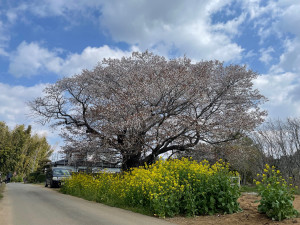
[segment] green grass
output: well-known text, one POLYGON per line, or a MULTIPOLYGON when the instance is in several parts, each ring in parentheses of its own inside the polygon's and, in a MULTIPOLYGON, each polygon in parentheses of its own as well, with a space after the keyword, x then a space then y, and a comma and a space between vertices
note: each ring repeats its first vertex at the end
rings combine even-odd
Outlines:
POLYGON ((103 204, 113 207, 120 208, 122 209, 131 211, 137 213, 149 216, 153 216, 153 214, 150 209, 149 209, 142 207, 136 207, 123 205, 111 203, 100 203, 103 204))
POLYGON ((295 195, 300 195, 300 188, 297 188, 295 191, 295 195))
POLYGON ((70 194, 63 193, 60 188, 55 188, 54 191, 57 191, 63 194, 70 195, 77 197, 82 198, 88 201, 96 202, 102 204, 112 207, 120 208, 122 209, 131 211, 137 213, 149 216, 153 216, 153 214, 150 209, 142 207, 134 207, 121 204, 120 204, 117 202, 100 202, 93 200, 87 198, 83 196, 81 196, 70 194))
POLYGON ((0 184, 0 200, 3 196, 3 194, 5 187, 5 183, 1 183, 3 184, 0 184))
POLYGON ((242 185, 241 188, 241 192, 258 192, 256 185, 242 185))

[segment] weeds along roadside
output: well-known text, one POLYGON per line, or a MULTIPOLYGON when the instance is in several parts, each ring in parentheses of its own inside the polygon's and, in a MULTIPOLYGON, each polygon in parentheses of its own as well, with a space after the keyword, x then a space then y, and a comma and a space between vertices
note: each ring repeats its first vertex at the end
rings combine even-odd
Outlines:
POLYGON ((5 183, 1 183, 0 186, 0 199, 4 198, 3 197, 3 193, 5 188, 5 183))

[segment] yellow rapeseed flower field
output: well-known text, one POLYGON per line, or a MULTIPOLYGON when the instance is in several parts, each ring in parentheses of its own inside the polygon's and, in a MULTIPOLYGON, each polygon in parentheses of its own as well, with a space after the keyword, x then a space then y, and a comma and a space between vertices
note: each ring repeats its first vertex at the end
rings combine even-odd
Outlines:
POLYGON ((218 212, 231 213, 238 211, 240 209, 237 200, 240 194, 238 185, 232 185, 230 177, 239 175, 229 171, 229 165, 222 161, 216 163, 211 166, 206 160, 199 163, 190 159, 184 158, 185 159, 162 160, 162 159, 151 165, 146 165, 138 168, 134 168, 130 171, 117 174, 104 173, 92 174, 74 174, 65 184, 62 188, 62 192, 82 197, 91 200, 117 206, 143 207, 159 217, 172 216, 179 214, 194 215, 213 214, 218 212))

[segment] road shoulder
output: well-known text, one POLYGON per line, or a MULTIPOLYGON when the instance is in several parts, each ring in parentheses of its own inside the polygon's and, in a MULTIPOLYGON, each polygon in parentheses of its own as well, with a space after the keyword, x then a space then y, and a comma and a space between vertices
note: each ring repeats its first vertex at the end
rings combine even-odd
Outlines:
POLYGON ((3 197, 4 198, 0 199, 0 224, 11 225, 13 224, 12 221, 11 205, 8 198, 7 198, 6 194, 6 190, 5 189, 3 193, 3 197))

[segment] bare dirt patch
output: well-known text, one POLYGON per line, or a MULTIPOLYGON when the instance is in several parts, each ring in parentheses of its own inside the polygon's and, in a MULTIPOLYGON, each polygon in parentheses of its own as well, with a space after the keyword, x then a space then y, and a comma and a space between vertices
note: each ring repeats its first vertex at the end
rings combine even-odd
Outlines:
MULTIPOLYGON (((264 215, 257 212, 257 207, 259 203, 254 202, 260 198, 258 196, 251 193, 247 193, 242 195, 239 200, 240 205, 243 211, 238 213, 227 215, 200 216, 195 217, 191 218, 178 217, 170 218, 166 219, 166 220, 179 225, 198 225, 202 224, 209 225, 266 225, 273 224, 271 225, 280 224, 300 224, 300 218, 288 219, 279 222, 277 221, 272 221, 264 215)), ((296 209, 300 212, 300 196, 297 195, 295 198, 294 205, 296 209)))

